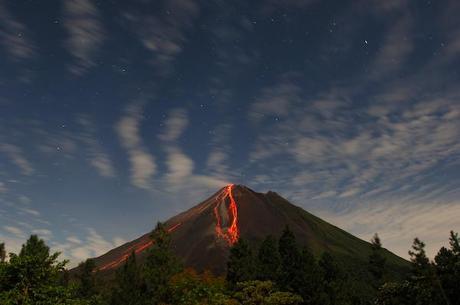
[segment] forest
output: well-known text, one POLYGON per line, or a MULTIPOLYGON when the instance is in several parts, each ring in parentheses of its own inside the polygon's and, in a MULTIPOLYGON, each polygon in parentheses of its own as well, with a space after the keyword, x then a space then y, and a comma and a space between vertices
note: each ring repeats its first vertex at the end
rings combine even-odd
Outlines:
POLYGON ((407 270, 402 270, 398 277, 388 271, 381 241, 377 233, 372 240, 372 252, 368 259, 366 281, 360 281, 350 274, 345 262, 336 259, 332 253, 325 252, 319 257, 313 256, 307 247, 301 247, 292 231, 287 226, 279 237, 268 236, 255 247, 242 238, 231 248, 225 276, 216 276, 208 272, 198 272, 189 268, 185 268, 171 247, 170 236, 160 222, 150 235, 154 243, 144 260, 140 263, 134 252, 113 276, 104 276, 98 272, 93 260, 88 259, 70 272, 66 267, 68 261, 59 259, 60 253, 52 253, 44 241, 35 235, 31 235, 18 254, 5 252, 5 245, 0 243, 0 305, 7 305, 199 305, 299 305, 308 304, 341 305, 371 304, 380 305, 460 305, 460 243, 458 233, 450 232, 448 248, 442 246, 432 262, 426 255, 424 243, 416 237, 409 252, 410 258, 407 270))

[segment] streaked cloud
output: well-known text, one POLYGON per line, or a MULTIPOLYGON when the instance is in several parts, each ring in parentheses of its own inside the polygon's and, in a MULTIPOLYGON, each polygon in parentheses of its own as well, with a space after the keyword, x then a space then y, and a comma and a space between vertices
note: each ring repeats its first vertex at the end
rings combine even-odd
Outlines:
POLYGON ((0 193, 5 193, 9 190, 8 189, 4 182, 0 182, 0 193))
POLYGON ((187 29, 193 25, 193 21, 199 14, 200 10, 198 4, 192 0, 183 0, 179 1, 160 1, 161 12, 167 12, 164 14, 146 14, 142 11, 143 5, 139 4, 138 9, 124 14, 125 18, 132 24, 132 28, 138 36, 141 42, 146 49, 151 52, 153 58, 149 61, 159 70, 155 71, 160 74, 168 74, 171 72, 172 64, 175 59, 183 50, 183 44, 187 41, 186 34, 187 29))
POLYGON ((7 232, 13 235, 14 235, 14 237, 22 238, 26 235, 25 234, 20 228, 13 226, 3 226, 3 229, 7 232))
POLYGON ((149 189, 150 187, 151 179, 155 173, 157 168, 154 157, 146 149, 143 144, 140 134, 140 124, 142 120, 142 106, 133 104, 126 109, 125 114, 119 121, 115 127, 123 147, 127 150, 131 167, 131 184, 142 189, 149 189))
POLYGON ((173 109, 170 113, 163 125, 164 127, 164 132, 159 135, 159 138, 164 141, 174 141, 178 139, 182 134, 185 130, 189 122, 187 113, 185 109, 177 108, 179 109, 173 109))
POLYGON ((194 164, 192 160, 186 155, 180 151, 175 149, 171 148, 168 154, 168 158, 167 163, 168 167, 168 171, 166 175, 166 179, 171 183, 181 183, 179 182, 188 183, 184 179, 189 177, 192 173, 194 168, 194 164))
POLYGON ((94 2, 90 0, 68 0, 64 2, 64 24, 69 36, 66 43, 66 46, 69 52, 74 58, 74 62, 70 67, 70 71, 77 75, 81 75, 96 64, 94 59, 105 38, 105 32, 100 21, 100 14, 94 2))
POLYGON ((374 233, 378 233, 382 240, 384 247, 394 252, 404 258, 408 258, 408 252, 415 237, 418 237, 427 244, 427 254, 433 259, 440 247, 448 245, 449 230, 459 231, 458 215, 460 215, 460 202, 436 203, 414 202, 380 202, 375 204, 361 204, 359 206, 352 207, 340 213, 333 213, 323 210, 317 212, 321 217, 358 236, 365 240, 370 240, 374 233))
POLYGON ((388 29, 382 42, 378 52, 376 55, 370 68, 370 75, 365 76, 378 79, 386 76, 390 73, 394 73, 401 69, 406 62, 414 48, 412 38, 413 40, 412 29, 412 18, 408 15, 404 15, 398 18, 396 22, 388 29))
POLYGON ((13 163, 21 170, 22 174, 27 175, 31 175, 34 171, 34 169, 31 164, 25 156, 21 148, 15 145, 7 143, 1 143, 0 146, 0 152, 4 153, 10 160, 13 163))
POLYGON ((23 212, 37 217, 40 216, 40 212, 34 209, 26 207, 20 207, 19 210, 23 212))
POLYGON ((35 47, 31 40, 30 41, 29 32, 25 25, 11 14, 7 7, 6 1, 0 1, 0 41, 3 45, 7 53, 15 60, 22 60, 30 58, 35 55, 35 47))
POLYGON ((96 128, 91 120, 86 116, 80 116, 77 120, 83 128, 84 130, 79 137, 82 142, 87 146, 88 156, 88 161, 90 165, 94 167, 99 174, 103 177, 112 178, 116 176, 116 171, 113 163, 107 152, 96 138, 96 128))

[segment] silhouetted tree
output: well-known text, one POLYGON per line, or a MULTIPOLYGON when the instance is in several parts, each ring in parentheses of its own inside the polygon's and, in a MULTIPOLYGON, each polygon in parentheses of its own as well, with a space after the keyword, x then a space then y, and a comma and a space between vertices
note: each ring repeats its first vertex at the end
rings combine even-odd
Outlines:
POLYGON ((256 273, 255 260, 252 253, 251 249, 246 241, 241 237, 232 247, 230 250, 230 254, 229 259, 227 263, 227 273, 226 278, 231 287, 235 287, 238 282, 242 282, 252 280, 256 277, 256 273))
POLYGON ((383 251, 381 241, 377 233, 372 237, 371 244, 372 252, 369 257, 369 270, 375 281, 374 288, 381 287, 385 271, 385 267, 386 259, 383 255, 383 251))
POLYGON ((152 246, 148 251, 144 267, 144 273, 148 291, 154 304, 164 303, 168 303, 171 296, 171 290, 168 284, 172 276, 178 273, 182 270, 182 265, 177 257, 172 251, 171 246, 171 239, 163 224, 158 223, 154 231, 152 232, 151 237, 153 244, 152 246))
POLYGON ((96 266, 94 260, 88 259, 79 265, 79 273, 76 275, 79 281, 79 285, 77 290, 80 297, 88 299, 95 295, 97 293, 95 281, 94 271, 96 266))
POLYGON ((322 298, 322 304, 337 304, 342 296, 342 290, 344 282, 344 275, 337 262, 333 256, 328 252, 324 252, 321 256, 318 264, 321 269, 322 277, 322 289, 323 293, 322 298))
POLYGON ((140 305, 147 304, 147 293, 146 286, 141 274, 141 268, 137 265, 135 252, 133 252, 127 259, 123 267, 118 270, 116 276, 116 284, 112 291, 110 305, 140 305))
POLYGON ((451 231, 449 241, 450 249, 443 247, 441 248, 435 258, 436 266, 436 271, 442 286, 444 292, 451 305, 456 305, 460 304, 460 291, 459 287, 460 279, 460 244, 458 234, 451 231))
POLYGON ((274 281, 278 280, 280 269, 280 256, 276 239, 272 235, 268 235, 261 244, 258 251, 257 260, 257 279, 264 281, 274 281))
POLYGON ((411 305, 418 304, 414 302, 416 298, 415 291, 412 284, 407 280, 401 282, 390 282, 383 284, 380 288, 378 292, 377 297, 374 303, 376 305, 411 305))
POLYGON ((250 281, 238 283, 237 288, 234 296, 238 300, 238 304, 247 305, 296 305, 301 304, 302 298, 298 295, 289 292, 285 292, 277 291, 273 283, 269 281, 250 281))
POLYGON ((425 244, 417 238, 415 238, 412 246, 412 250, 408 252, 411 258, 412 266, 412 276, 409 281, 410 287, 416 304, 425 305, 446 304, 448 303, 446 299, 439 281, 432 265, 426 255, 425 248, 425 244))
MULTIPOLYGON (((374 302, 378 305, 445 305, 449 303, 434 270, 433 266, 426 255, 425 248, 425 244, 416 237, 413 242, 412 249, 408 252, 411 258, 412 268, 411 276, 406 280, 400 283, 394 282, 390 283, 386 283, 380 288, 376 302, 374 302)), ((444 260, 445 251, 441 249, 442 255, 437 259, 444 260)))
POLYGON ((302 262, 302 256, 298 246, 296 240, 294 233, 287 226, 283 231, 280 237, 278 246, 281 259, 281 264, 280 275, 278 283, 281 289, 287 291, 298 292, 303 285, 302 262))
POLYGON ((308 248, 304 247, 301 254, 301 283, 297 289, 296 293, 300 295, 303 299, 303 304, 317 304, 320 302, 321 284, 320 278, 321 276, 320 270, 315 258, 308 248))
POLYGON ((0 263, 5 261, 6 257, 5 245, 4 243, 0 243, 0 263))
POLYGON ((22 247, 21 252, 17 255, 11 252, 9 261, 6 263, 2 263, 2 269, 0 279, 0 296, 1 304, 22 304, 26 305, 33 304, 47 305, 56 304, 75 304, 77 300, 70 289, 62 285, 60 279, 60 275, 67 261, 57 261, 59 253, 50 254, 49 249, 44 242, 35 235, 32 235, 22 247))
POLYGON ((412 250, 408 251, 412 265, 412 271, 414 275, 418 276, 422 276, 427 274, 431 272, 431 266, 428 258, 425 251, 425 243, 421 241, 417 238, 415 238, 412 246, 412 250))
POLYGON ((173 299, 171 300, 171 304, 178 305, 237 305, 227 293, 225 280, 219 276, 219 278, 215 277, 210 273, 206 272, 199 274, 192 269, 187 269, 182 272, 172 277, 170 284, 173 291, 173 299))

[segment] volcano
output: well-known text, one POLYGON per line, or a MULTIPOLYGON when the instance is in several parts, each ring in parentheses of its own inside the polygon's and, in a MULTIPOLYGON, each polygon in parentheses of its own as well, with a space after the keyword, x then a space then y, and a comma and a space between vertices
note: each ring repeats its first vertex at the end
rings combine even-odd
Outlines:
MULTIPOLYGON (((253 245, 257 245, 268 235, 278 236, 287 225, 294 232, 300 244, 309 248, 312 253, 318 256, 326 250, 351 265, 360 266, 367 263, 371 248, 369 243, 362 240, 292 204, 275 192, 259 193, 252 190, 245 186, 231 184, 221 189, 204 201, 186 211, 171 218, 164 223, 171 236, 173 249, 178 256, 182 258, 185 266, 192 267, 199 271, 209 270, 216 274, 224 274, 230 247, 240 238, 246 239, 253 245)), ((145 257, 146 251, 152 244, 148 233, 136 239, 112 250, 101 256, 94 259, 99 271, 108 271, 117 269, 133 251, 137 254, 141 261, 145 257)), ((390 267, 396 270, 406 265, 408 262, 386 250, 384 254, 390 267)))

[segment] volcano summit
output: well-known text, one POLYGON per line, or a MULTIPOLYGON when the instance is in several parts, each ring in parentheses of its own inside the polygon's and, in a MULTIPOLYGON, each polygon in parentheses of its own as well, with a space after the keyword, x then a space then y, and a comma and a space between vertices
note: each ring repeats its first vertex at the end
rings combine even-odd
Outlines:
MULTIPOLYGON (((182 258, 186 266, 201 270, 210 270, 217 274, 225 272, 226 263, 230 248, 241 236, 255 246, 268 235, 279 236, 284 227, 288 226, 296 235, 298 241, 317 256, 326 250, 339 258, 358 266, 366 262, 371 251, 370 244, 332 225, 296 206, 274 192, 260 193, 254 191, 245 186, 232 184, 224 187, 204 201, 186 211, 171 218, 164 223, 171 235, 173 248, 177 255, 182 258)), ((120 266, 133 251, 142 259, 145 255, 145 250, 151 247, 150 232, 138 238, 114 249, 95 259, 95 263, 100 271, 106 271, 115 269, 120 266)), ((396 269, 407 264, 405 260, 385 250, 388 263, 396 269)))

